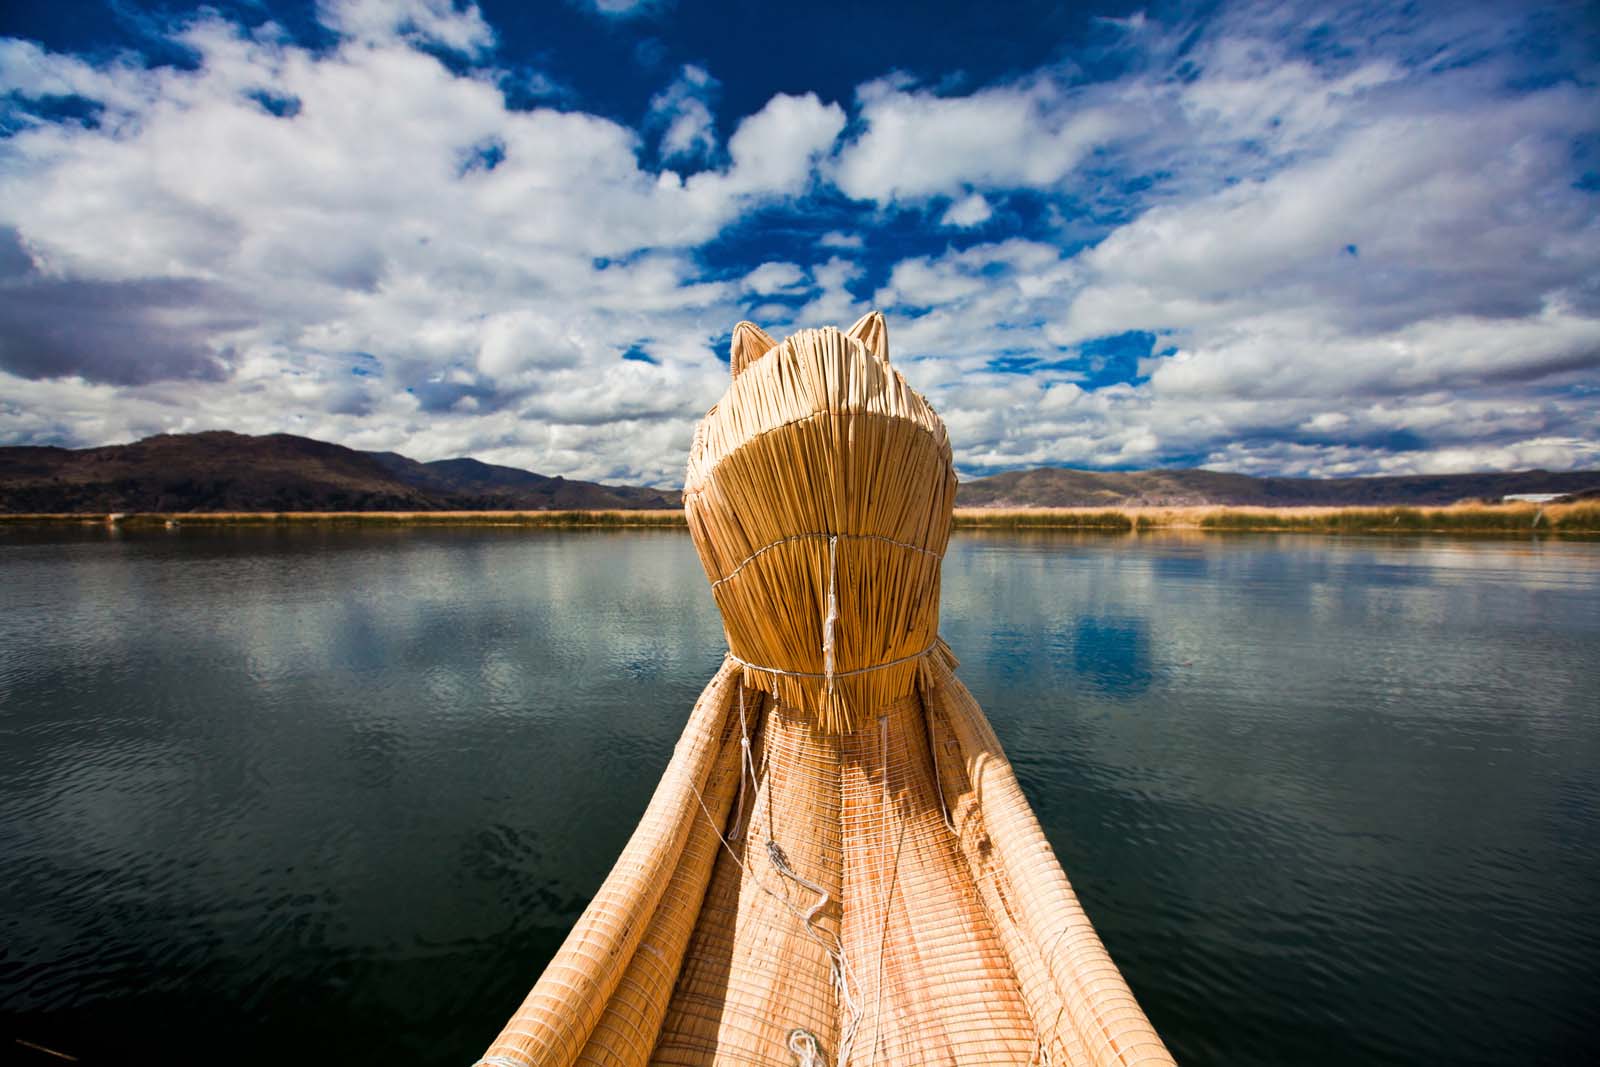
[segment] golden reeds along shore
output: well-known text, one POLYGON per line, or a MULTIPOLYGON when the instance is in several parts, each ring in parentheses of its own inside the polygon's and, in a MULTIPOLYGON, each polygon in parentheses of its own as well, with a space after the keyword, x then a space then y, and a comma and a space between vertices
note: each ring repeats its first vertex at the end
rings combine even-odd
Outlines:
POLYGON ((102 525, 142 527, 302 525, 443 526, 609 527, 685 527, 684 514, 678 509, 609 510, 352 511, 172 512, 92 513, 0 513, 0 523, 102 525))
MULTIPOLYGON (((1464 504, 1436 507, 1392 506, 1306 507, 1188 506, 1184 507, 954 508, 953 528, 1049 528, 1133 532, 1172 529, 1246 532, 1379 533, 1527 533, 1600 534, 1600 501, 1588 500, 1562 504, 1464 504)), ((172 512, 130 513, 115 516, 113 524, 132 527, 252 525, 493 526, 626 528, 631 527, 687 527, 685 513, 679 509, 633 510, 258 512, 172 512)), ((114 518, 104 513, 0 513, 0 523, 102 525, 114 518)))
POLYGON ((490 1067, 754 1064, 877 1067, 941 1064, 1161 1065, 1173 1062, 1084 914, 984 714, 955 675, 956 658, 938 635, 940 566, 950 533, 956 481, 944 424, 890 364, 884 319, 875 312, 848 329, 803 330, 779 343, 747 322, 734 328, 731 387, 700 424, 691 449, 685 492, 686 520, 723 619, 729 652, 698 701, 648 808, 604 884, 478 1065, 490 1067))
POLYGON ((1339 533, 1600 533, 1600 501, 1580 501, 1566 504, 1461 504, 1437 507, 1393 506, 1297 507, 1215 506, 1099 508, 957 508, 953 515, 955 527, 1091 529, 1133 531, 1172 529, 1227 531, 1273 531, 1339 533))

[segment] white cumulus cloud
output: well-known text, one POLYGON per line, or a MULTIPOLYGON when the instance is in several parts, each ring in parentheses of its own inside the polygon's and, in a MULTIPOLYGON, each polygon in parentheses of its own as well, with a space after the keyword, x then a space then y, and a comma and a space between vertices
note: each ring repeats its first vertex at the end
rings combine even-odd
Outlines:
POLYGON ((1050 187, 1063 180, 1094 147, 1120 135, 1122 122, 1116 107, 1108 105, 1068 106, 1068 94, 1051 79, 1041 77, 1020 85, 985 89, 966 96, 944 96, 891 79, 871 83, 859 89, 859 108, 866 131, 846 145, 837 158, 833 178, 847 195, 881 202, 956 192, 963 184, 991 187, 1050 187))
POLYGON ((982 194, 973 193, 951 204, 940 219, 941 225, 948 227, 963 228, 975 227, 989 220, 993 214, 992 207, 982 194))
POLYGON ((436 457, 469 445, 550 473, 671 483, 679 474, 673 451, 640 447, 653 434, 608 434, 578 463, 559 428, 605 420, 663 423, 684 444, 724 373, 705 340, 737 316, 737 286, 702 280, 687 252, 752 207, 803 192, 843 123, 843 111, 812 96, 778 96, 734 127, 728 167, 684 177, 641 169, 636 131, 582 111, 508 108, 493 67, 454 73, 421 45, 480 51, 493 43, 476 8, 428 2, 401 6, 325 5, 322 17, 342 35, 337 47, 316 53, 271 32, 248 33, 208 16, 177 31, 198 60, 192 69, 148 68, 125 59, 97 65, 10 40, 0 50, 0 87, 28 99, 69 89, 105 106, 99 125, 32 121, 0 147, 0 243, 12 247, 13 274, 0 282, 0 395, 0 435, 85 444, 184 427, 279 428, 436 457), (115 388, 117 412, 94 419, 63 416, 102 401, 115 388), (623 363, 621 353, 639 345, 656 361, 623 363))
POLYGON ((685 65, 671 85, 653 98, 650 105, 652 123, 661 127, 660 154, 665 161, 684 160, 693 162, 705 159, 715 151, 717 144, 715 125, 710 103, 716 91, 716 82, 705 69, 694 65, 685 65))
MULTIPOLYGON (((1532 18, 1490 5, 1424 9, 1310 3, 1222 4, 1203 19, 1152 15, 1097 22, 1100 78, 1067 61, 986 84, 875 76, 842 105, 812 92, 777 93, 743 115, 721 114, 714 68, 691 64, 640 91, 638 129, 562 98, 562 108, 513 106, 495 32, 476 6, 456 0, 327 0, 316 11, 333 38, 312 49, 270 23, 251 30, 211 13, 170 30, 191 64, 149 67, 136 55, 80 57, 0 39, 0 386, 0 441, 99 444, 166 430, 289 431, 429 458, 469 454, 560 475, 672 484, 694 422, 727 380, 709 341, 748 314, 772 330, 850 322, 874 305, 889 312, 892 357, 945 414, 965 474, 1044 463, 1105 466, 1196 462, 1251 472, 1334 474, 1594 464, 1600 424, 1600 216, 1591 173, 1600 132, 1599 67, 1555 6, 1532 18), (92 118, 61 118, 49 100, 86 100, 92 118)), ((652 6, 601 0, 600 14, 635 14, 652 6)))

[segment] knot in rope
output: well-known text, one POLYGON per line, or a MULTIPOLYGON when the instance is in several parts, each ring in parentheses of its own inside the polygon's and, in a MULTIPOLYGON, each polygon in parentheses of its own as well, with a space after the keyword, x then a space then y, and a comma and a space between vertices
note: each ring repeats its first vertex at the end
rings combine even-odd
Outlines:
POLYGON ((822 1062, 820 1044, 815 1035, 810 1031, 802 1027, 796 1027, 788 1033, 787 1048, 796 1058, 796 1067, 821 1067, 822 1062))
POLYGON ((809 891, 818 894, 818 900, 803 914, 802 921, 808 930, 812 929, 816 915, 827 906, 831 899, 831 894, 821 886, 803 877, 791 866, 783 849, 775 840, 768 840, 767 845, 769 860, 778 873, 790 879, 809 891))
POLYGON ((825 683, 825 692, 832 694, 834 687, 835 661, 835 630, 839 615, 837 601, 837 535, 829 537, 828 543, 829 559, 829 581, 823 629, 822 651, 823 655, 825 683))

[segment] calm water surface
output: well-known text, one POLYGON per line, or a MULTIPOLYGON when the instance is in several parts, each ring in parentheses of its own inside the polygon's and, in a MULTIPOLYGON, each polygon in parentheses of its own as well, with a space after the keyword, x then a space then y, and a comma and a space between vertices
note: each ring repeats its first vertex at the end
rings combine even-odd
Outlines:
MULTIPOLYGON (((721 658, 721 627, 688 539, 680 533, 499 530, 0 530, 0 1060, 26 1053, 16 1038, 71 1052, 84 1063, 469 1064, 498 1030, 598 885, 644 806, 694 698, 721 658)), ((946 561, 944 627, 1088 910, 1156 1025, 1185 1065, 1593 1063, 1600 1029, 1600 543, 1289 537, 960 536, 946 561)))

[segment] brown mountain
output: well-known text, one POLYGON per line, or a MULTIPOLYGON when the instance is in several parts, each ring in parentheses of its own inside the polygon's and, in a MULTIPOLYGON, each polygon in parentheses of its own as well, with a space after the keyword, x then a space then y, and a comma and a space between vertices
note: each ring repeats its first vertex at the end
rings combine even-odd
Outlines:
MULTIPOLYGON (((0 447, 0 513, 79 512, 636 509, 680 507, 679 492, 569 480, 463 458, 423 463, 393 452, 367 452, 293 435, 250 436, 218 431, 153 437, 130 444, 77 450, 49 447, 0 447)), ((1044 467, 964 482, 956 500, 963 507, 1012 507, 1242 505, 1444 505, 1467 499, 1496 499, 1512 493, 1592 494, 1600 489, 1600 472, 1543 472, 1329 479, 1265 478, 1195 469, 1109 473, 1044 467)))
POLYGON ((250 436, 218 431, 193 434, 155 436, 127 445, 74 450, 50 447, 0 447, 0 512, 91 512, 415 510, 512 510, 673 508, 681 504, 678 492, 576 481, 463 459, 422 463, 394 453, 370 453, 293 435, 250 436))
POLYGON ((1041 468, 1027 471, 1009 472, 964 483, 958 488, 957 505, 965 507, 993 507, 1270 506, 1442 506, 1466 500, 1496 500, 1515 493, 1579 493, 1600 487, 1600 471, 1546 472, 1540 470, 1500 473, 1402 476, 1328 479, 1259 477, 1197 469, 1159 470, 1132 472, 1097 472, 1057 468, 1041 468))

